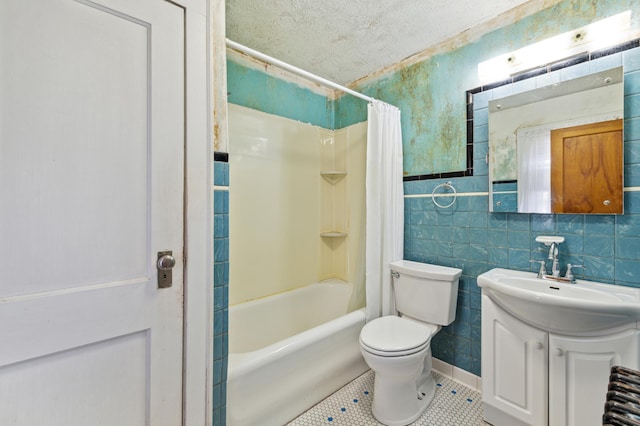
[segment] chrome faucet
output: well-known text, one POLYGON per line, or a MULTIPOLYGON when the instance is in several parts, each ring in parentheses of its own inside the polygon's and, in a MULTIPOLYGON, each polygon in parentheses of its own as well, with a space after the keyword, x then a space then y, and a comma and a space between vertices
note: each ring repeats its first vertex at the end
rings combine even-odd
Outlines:
POLYGON ((546 270, 546 265, 545 260, 532 260, 534 259, 530 260, 530 263, 538 263, 540 264, 540 268, 537 275, 537 278, 541 279, 545 276, 547 275, 546 270))
POLYGON ((558 248, 557 243, 553 242, 552 244, 551 242, 548 258, 550 260, 552 260, 552 267, 551 272, 552 276, 556 278, 560 276, 560 272, 558 258, 558 248))
POLYGON ((547 259, 552 261, 551 273, 547 274, 546 269, 545 260, 529 260, 533 263, 540 263, 540 268, 537 277, 543 279, 561 282, 576 283, 576 280, 572 268, 585 267, 582 265, 577 265, 567 264, 567 271, 564 277, 560 277, 560 267, 558 258, 559 246, 560 243, 564 242, 564 237, 556 236, 538 236, 535 240, 540 243, 542 243, 549 247, 547 259))
POLYGON ((576 283, 576 279, 574 274, 573 273, 573 268, 584 268, 584 266, 582 265, 574 265, 568 262, 567 266, 567 270, 565 276, 565 277, 571 284, 575 284, 576 283))

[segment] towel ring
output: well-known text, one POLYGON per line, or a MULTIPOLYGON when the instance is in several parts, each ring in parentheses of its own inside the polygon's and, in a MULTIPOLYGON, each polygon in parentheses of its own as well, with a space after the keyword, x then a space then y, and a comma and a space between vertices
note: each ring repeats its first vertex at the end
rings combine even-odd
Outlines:
POLYGON ((455 202, 457 198, 457 192, 453 186, 452 185, 451 180, 447 182, 443 183, 436 186, 435 187, 432 192, 432 200, 434 204, 438 207, 443 208, 448 208, 452 206, 455 202), (438 203, 436 200, 435 192, 439 187, 444 187, 445 189, 449 189, 453 191, 454 195, 452 200, 449 204, 443 205, 438 203))

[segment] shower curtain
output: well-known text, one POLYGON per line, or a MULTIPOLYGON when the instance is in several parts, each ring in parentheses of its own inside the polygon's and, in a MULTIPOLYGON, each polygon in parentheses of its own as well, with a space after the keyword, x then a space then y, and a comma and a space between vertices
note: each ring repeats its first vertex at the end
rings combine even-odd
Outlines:
POLYGON ((366 177, 366 321, 395 312, 391 283, 390 263, 403 258, 404 214, 402 136, 401 131, 400 110, 393 106, 377 100, 368 105, 368 123, 366 177))
POLYGON ((517 171, 518 193, 518 212, 551 213, 551 160, 550 129, 543 127, 519 129, 516 134, 517 148, 517 171))

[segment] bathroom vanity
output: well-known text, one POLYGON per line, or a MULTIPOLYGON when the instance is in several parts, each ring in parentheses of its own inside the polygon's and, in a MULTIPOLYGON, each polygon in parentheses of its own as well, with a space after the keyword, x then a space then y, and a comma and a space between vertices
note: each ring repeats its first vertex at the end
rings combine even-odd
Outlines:
POLYGON ((495 426, 537 425, 566 426, 600 425, 605 403, 610 366, 622 365, 635 369, 640 368, 640 290, 632 288, 581 281, 571 284, 539 279, 533 273, 500 269, 494 269, 478 277, 478 284, 482 289, 482 391, 485 420, 495 426))

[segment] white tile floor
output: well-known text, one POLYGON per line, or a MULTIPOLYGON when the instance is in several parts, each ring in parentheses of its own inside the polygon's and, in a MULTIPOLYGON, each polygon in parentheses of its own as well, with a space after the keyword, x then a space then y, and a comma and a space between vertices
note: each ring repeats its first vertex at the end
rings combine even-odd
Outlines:
MULTIPOLYGON (((353 426, 380 425, 371 414, 371 405, 373 394, 374 372, 369 371, 333 394, 291 422, 288 426, 345 425, 353 426)), ((489 425, 482 420, 482 407, 480 393, 446 377, 434 371, 434 377, 438 386, 433 400, 423 415, 411 425, 420 426, 469 426, 489 425)))

